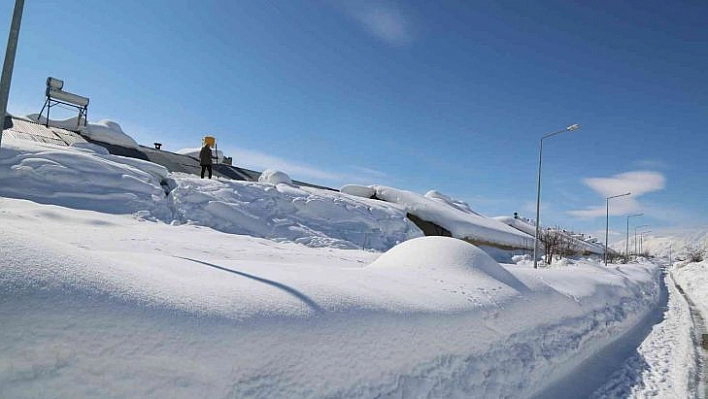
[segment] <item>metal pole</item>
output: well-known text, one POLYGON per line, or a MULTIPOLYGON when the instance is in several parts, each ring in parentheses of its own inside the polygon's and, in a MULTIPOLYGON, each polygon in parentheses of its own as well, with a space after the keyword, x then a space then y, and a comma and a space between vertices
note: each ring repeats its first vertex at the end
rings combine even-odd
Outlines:
MULTIPOLYGON (((633 217, 643 216, 643 213, 638 213, 640 214, 635 214, 627 216, 627 220, 626 239, 626 248, 625 255, 628 259, 629 257, 629 219, 633 217)), ((636 248, 635 251, 636 253, 636 248)))
POLYGON ((608 250, 608 236, 609 216, 609 198, 606 198, 606 240, 605 245, 604 262, 606 267, 608 263, 608 258, 607 254, 608 250))
POLYGON ((8 40, 0 83, 0 123, 2 127, 0 130, 0 145, 2 138, 2 130, 4 129, 11 81, 15 58, 24 3, 24 0, 16 0, 8 40))
POLYGON ((637 236, 637 230, 641 228, 649 226, 647 224, 643 224, 645 225, 635 226, 634 233, 634 255, 636 256, 638 253, 638 248, 637 243, 638 245, 637 236))
POLYGON ((541 182, 542 153, 543 147, 543 138, 541 138, 540 143, 539 158, 539 162, 537 182, 537 191, 536 214, 535 239, 534 246, 534 252, 533 256, 534 260, 534 268, 538 268, 537 261, 537 255, 539 243, 540 212, 540 204, 541 182))
POLYGON ((533 259, 534 257, 534 268, 538 268, 537 257, 539 242, 540 218, 540 204, 541 182, 542 153, 543 147, 543 139, 550 137, 566 132, 576 130, 580 128, 580 124, 572 124, 562 130, 555 132, 546 134, 542 136, 540 141, 538 174, 537 183, 537 191, 536 214, 535 237, 533 259))
POLYGON ((605 266, 607 266, 608 262, 608 243, 609 221, 609 200, 615 198, 626 196, 631 194, 631 192, 626 193, 608 197, 606 197, 606 236, 604 260, 605 266))
POLYGON ((671 255, 672 250, 672 246, 670 243, 669 250, 669 257, 668 262, 669 260, 668 264, 669 262, 668 266, 671 267, 672 263, 672 253, 671 255))
POLYGON ((625 256, 628 260, 629 255, 628 248, 629 250, 629 245, 628 241, 629 235, 629 220, 630 216, 628 216, 626 222, 626 243, 625 256))

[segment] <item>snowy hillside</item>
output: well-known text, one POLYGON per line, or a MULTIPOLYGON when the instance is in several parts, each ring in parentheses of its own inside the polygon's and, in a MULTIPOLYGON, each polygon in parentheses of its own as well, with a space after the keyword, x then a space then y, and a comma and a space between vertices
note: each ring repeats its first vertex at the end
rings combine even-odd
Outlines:
MULTIPOLYGON (((671 248, 673 258, 686 258, 689 252, 696 250, 704 250, 708 256, 708 227, 683 228, 665 229, 646 234, 641 241, 641 246, 644 252, 648 252, 650 255, 658 257, 667 257, 671 248)), ((612 245, 615 249, 620 250, 624 253, 626 240, 622 240, 612 245)), ((635 244, 634 237, 630 237, 629 246, 632 251, 635 244)))

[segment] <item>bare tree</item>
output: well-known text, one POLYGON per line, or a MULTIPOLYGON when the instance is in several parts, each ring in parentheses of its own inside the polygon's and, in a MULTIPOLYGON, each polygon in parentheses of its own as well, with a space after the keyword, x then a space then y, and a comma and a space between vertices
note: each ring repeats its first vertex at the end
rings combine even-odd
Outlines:
POLYGON ((547 264, 550 264, 554 256, 560 252, 561 246, 563 240, 562 235, 557 229, 552 228, 548 228, 542 231, 540 239, 544 245, 545 253, 545 260, 547 264))
POLYGON ((690 262, 702 262, 705 258, 705 250, 706 249, 695 246, 691 246, 693 247, 687 247, 686 250, 687 257, 685 258, 690 262))

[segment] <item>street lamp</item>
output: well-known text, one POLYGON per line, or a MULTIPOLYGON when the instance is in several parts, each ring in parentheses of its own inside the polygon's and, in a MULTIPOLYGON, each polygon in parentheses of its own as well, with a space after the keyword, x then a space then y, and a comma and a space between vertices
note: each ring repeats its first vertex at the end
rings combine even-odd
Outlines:
POLYGON ((2 133, 5 126, 5 119, 7 111, 7 107, 13 69, 19 33, 22 14, 24 4, 24 0, 16 0, 8 40, 2 72, 0 79, 0 144, 2 137, 2 133))
POLYGON ((604 258, 605 266, 607 266, 608 258, 608 243, 609 221, 609 200, 615 198, 626 196, 630 195, 632 193, 628 192, 627 193, 606 197, 606 236, 605 251, 604 258))
POLYGON ((626 248, 625 255, 628 259, 629 255, 629 219, 633 217, 643 216, 643 213, 637 213, 639 214, 635 214, 627 216, 627 220, 626 239, 626 248))
POLYGON ((653 232, 650 230, 646 231, 644 231, 640 233, 640 248, 639 250, 640 254, 643 253, 643 240, 644 234, 647 234, 653 232))
POLYGON ((541 182, 542 153, 543 147, 543 140, 550 137, 563 133, 576 130, 580 128, 580 124, 573 124, 568 126, 564 129, 556 132, 548 133, 542 136, 540 141, 539 160, 537 184, 536 218, 535 232, 534 251, 533 255, 534 261, 534 268, 538 268, 537 261, 537 257, 539 242, 540 214, 540 204, 541 182))
POLYGON ((637 249, 638 251, 637 242, 637 230, 641 228, 648 227, 647 223, 643 225, 640 225, 635 227, 634 236, 634 251, 635 257, 637 254, 637 249))

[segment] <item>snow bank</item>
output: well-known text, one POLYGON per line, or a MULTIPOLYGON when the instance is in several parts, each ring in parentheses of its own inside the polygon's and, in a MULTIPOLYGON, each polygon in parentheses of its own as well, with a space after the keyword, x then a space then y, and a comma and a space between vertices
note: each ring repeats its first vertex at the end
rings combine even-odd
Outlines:
POLYGON ((0 252, 0 343, 0 396, 117 397, 342 397, 531 397, 563 376, 639 321, 657 301, 658 269, 652 265, 629 265, 618 269, 585 262, 562 268, 541 269, 497 264, 473 246, 452 238, 428 237, 407 242, 379 257, 370 252, 307 247, 226 234, 190 225, 173 226, 136 220, 128 216, 81 211, 2 198, 0 245, 7 250, 0 252))
MULTIPOLYGON (((533 249, 533 238, 496 220, 482 216, 472 211, 466 203, 452 199, 437 192, 433 191, 424 196, 408 191, 375 185, 368 188, 375 191, 376 198, 387 202, 402 205, 408 213, 412 214, 426 221, 434 223, 450 231, 454 237, 463 238, 491 245, 497 245, 520 249, 533 249)), ((351 193, 366 193, 367 188, 348 185, 346 190, 351 193)))
MULTIPOLYGON (((678 263, 672 270, 672 274, 675 280, 684 290, 689 297, 696 305, 704 320, 708 322, 708 289, 705 288, 708 287, 708 261, 693 263, 678 263)), ((708 325, 703 327, 708 331, 708 325)))
POLYGON ((674 284, 671 274, 666 274, 665 279, 668 297, 666 310, 646 338, 625 362, 622 368, 613 374, 604 385, 591 396, 592 399, 635 398, 676 398, 701 397, 697 382, 700 371, 698 367, 700 355, 694 341, 693 322, 689 306, 674 284))
POLYGON ((403 241, 423 235, 406 217, 405 211, 398 206, 352 196, 327 190, 292 186, 285 184, 272 184, 215 179, 211 180, 195 179, 191 176, 174 174, 176 187, 169 195, 174 204, 175 218, 181 222, 206 226, 228 233, 242 234, 282 241, 290 241, 317 247, 357 248, 386 250, 403 241))
POLYGON ((134 214, 138 213, 144 217, 153 217, 163 220, 171 220, 171 213, 160 183, 167 175, 167 170, 161 166, 141 160, 111 155, 91 145, 82 145, 71 147, 62 147, 22 140, 6 139, 0 152, 0 196, 27 199, 41 203, 58 205, 79 209, 88 209, 101 212, 134 214))

